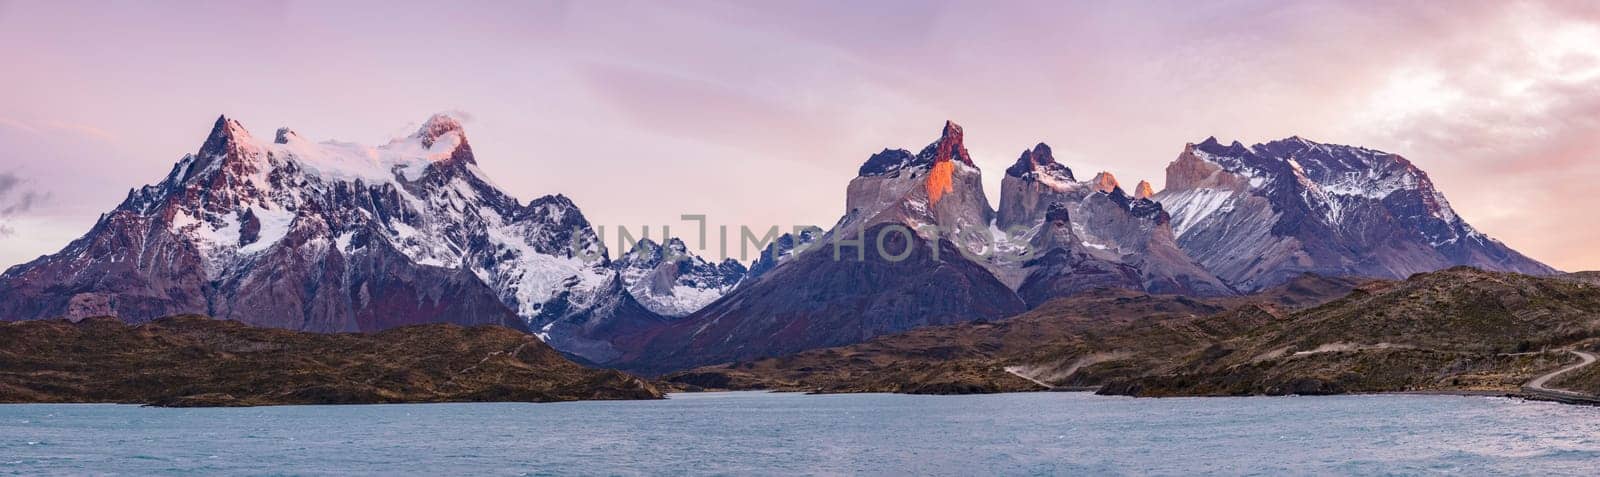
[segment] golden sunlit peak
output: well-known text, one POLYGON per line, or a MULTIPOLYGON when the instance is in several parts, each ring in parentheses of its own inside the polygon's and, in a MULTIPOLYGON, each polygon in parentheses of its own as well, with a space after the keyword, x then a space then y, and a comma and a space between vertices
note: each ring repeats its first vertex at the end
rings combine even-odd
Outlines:
POLYGON ((1095 189, 1101 192, 1109 193, 1118 188, 1119 184, 1114 175, 1108 172, 1101 172, 1096 175, 1092 181, 1095 189))
POLYGON ((1148 199, 1154 196, 1153 188, 1149 182, 1144 180, 1141 180, 1136 187, 1134 193, 1134 198, 1139 199, 1148 199))

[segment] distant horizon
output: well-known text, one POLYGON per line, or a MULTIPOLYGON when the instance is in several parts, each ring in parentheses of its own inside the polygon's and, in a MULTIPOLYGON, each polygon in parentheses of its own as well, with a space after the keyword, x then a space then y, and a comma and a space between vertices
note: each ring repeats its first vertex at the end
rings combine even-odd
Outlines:
POLYGON ((1564 271, 1600 270, 1600 251, 1589 246, 1600 233, 1586 212, 1600 206, 1588 189, 1600 174, 1600 8, 1580 2, 1467 2, 1427 5, 1244 1, 1208 7, 1080 4, 888 3, 852 8, 845 2, 767 7, 708 1, 675 6, 574 3, 468 5, 446 10, 375 5, 280 2, 220 5, 178 2, 157 5, 0 2, 0 42, 31 46, 0 53, 16 72, 0 90, 0 146, 9 152, 0 172, 0 269, 61 250, 133 188, 157 182, 184 154, 196 151, 218 114, 241 120, 257 138, 285 126, 310 139, 376 145, 409 133, 433 112, 450 112, 462 119, 483 170, 522 202, 551 193, 569 196, 591 222, 610 226, 679 225, 681 214, 705 214, 710 225, 831 225, 844 211, 844 188, 867 157, 885 148, 917 150, 935 139, 945 119, 961 124, 991 203, 998 198, 1001 173, 1025 149, 1046 142, 1081 181, 1108 170, 1129 190, 1142 179, 1164 189, 1164 168, 1187 144, 1211 137, 1251 145, 1289 137, 1375 149, 1405 157, 1426 172, 1466 222, 1517 250, 1564 271), (381 25, 368 20, 374 7, 395 14, 381 25))

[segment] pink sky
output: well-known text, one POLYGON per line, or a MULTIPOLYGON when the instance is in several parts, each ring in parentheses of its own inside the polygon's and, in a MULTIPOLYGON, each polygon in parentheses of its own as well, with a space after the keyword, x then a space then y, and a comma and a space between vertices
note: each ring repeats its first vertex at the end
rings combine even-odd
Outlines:
POLYGON ((845 185, 868 155, 888 146, 916 149, 934 140, 945 118, 963 124, 971 151, 995 200, 1001 171, 1024 148, 1044 140, 1081 178, 1106 169, 1129 184, 1145 178, 1161 187, 1164 168, 1187 143, 1211 136, 1250 143, 1297 135, 1324 142, 1362 145, 1405 155, 1427 172, 1469 223, 1531 256, 1566 270, 1600 269, 1595 212, 1600 206, 1600 91, 1600 9, 1594 2, 1292 2, 1274 1, 1166 2, 600 2, 475 4, 376 2, 0 2, 0 203, 0 268, 58 250, 134 187, 159 180, 183 154, 197 149, 217 114, 227 113, 263 137, 286 125, 307 137, 377 144, 406 133, 433 112, 460 111, 484 171, 524 201, 550 192, 570 195, 595 224, 683 228, 679 214, 707 214, 713 224, 753 225, 832 224, 842 212, 845 185))

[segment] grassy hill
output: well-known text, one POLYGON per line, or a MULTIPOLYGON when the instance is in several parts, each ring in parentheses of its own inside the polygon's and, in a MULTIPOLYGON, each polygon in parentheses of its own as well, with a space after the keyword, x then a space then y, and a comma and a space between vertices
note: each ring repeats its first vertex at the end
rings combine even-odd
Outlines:
POLYGON ((91 318, 76 323, 60 320, 0 323, 0 402, 107 402, 181 406, 218 406, 479 401, 515 401, 538 402, 595 399, 650 399, 663 397, 654 385, 617 371, 589 369, 573 363, 531 335, 498 326, 417 325, 370 334, 324 334, 251 327, 241 323, 180 315, 132 327, 114 318, 91 318))
POLYGON ((1111 378, 1146 374, 1150 370, 1178 365, 1172 359, 1263 323, 1282 310, 1321 302, 1344 294, 1365 280, 1307 276, 1254 296, 1198 300, 1179 296, 1145 294, 1124 290, 1104 290, 1053 300, 1029 312, 1004 320, 917 329, 853 345, 809 351, 787 356, 704 367, 665 376, 664 381, 691 389, 766 389, 832 392, 975 393, 1038 390, 1042 386, 1006 371, 1008 367, 1034 378, 1065 386, 1093 386, 1111 378))

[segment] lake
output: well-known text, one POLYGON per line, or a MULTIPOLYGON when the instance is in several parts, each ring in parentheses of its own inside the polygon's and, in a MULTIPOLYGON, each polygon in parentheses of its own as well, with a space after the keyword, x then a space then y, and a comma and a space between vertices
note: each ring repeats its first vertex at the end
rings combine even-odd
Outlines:
POLYGON ((261 408, 167 409, 117 405, 0 405, 0 473, 34 475, 67 474, 471 474, 481 475, 660 474, 927 474, 942 475, 1135 474, 1554 474, 1593 475, 1600 466, 1600 409, 1501 398, 1411 395, 1138 399, 1075 393, 1033 393, 963 396, 769 394, 743 393, 676 394, 665 401, 265 407, 261 408))

